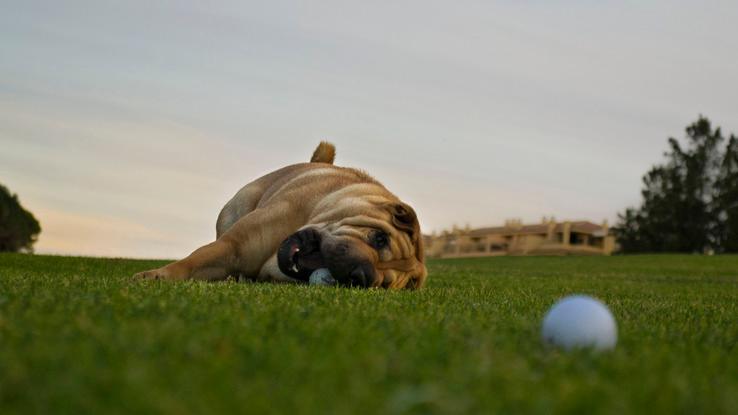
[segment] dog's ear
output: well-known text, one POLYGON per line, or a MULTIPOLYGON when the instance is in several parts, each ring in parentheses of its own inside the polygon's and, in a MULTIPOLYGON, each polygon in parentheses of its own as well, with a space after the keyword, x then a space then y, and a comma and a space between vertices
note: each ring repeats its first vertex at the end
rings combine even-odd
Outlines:
POLYGON ((392 215, 392 222, 395 227, 408 233, 414 241, 419 235, 420 231, 417 217, 413 209, 407 204, 401 202, 391 205, 390 212, 392 215))
POLYGON ((405 288, 410 289, 418 289, 423 286, 427 277, 427 271, 424 261, 424 243, 420 229, 418 218, 414 210, 407 204, 401 202, 390 205, 389 209, 392 216, 392 223, 398 229, 408 234, 415 249, 415 256, 417 260, 416 267, 405 288))
POLYGON ((408 234, 415 248, 416 257, 421 264, 424 263, 424 246, 419 224, 415 211, 407 204, 401 202, 396 204, 392 205, 391 209, 393 225, 408 234))

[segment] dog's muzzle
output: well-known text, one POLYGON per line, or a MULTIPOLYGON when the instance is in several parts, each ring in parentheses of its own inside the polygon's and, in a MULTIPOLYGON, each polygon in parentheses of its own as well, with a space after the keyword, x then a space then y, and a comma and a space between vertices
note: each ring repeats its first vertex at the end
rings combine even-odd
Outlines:
POLYGON ((278 265, 281 271, 289 277, 307 282, 314 271, 320 268, 327 268, 339 284, 347 286, 369 287, 373 286, 377 277, 377 273, 370 261, 363 259, 352 253, 350 243, 323 236, 316 228, 306 228, 293 234, 283 241, 278 250, 277 255, 278 265))
POLYGON ((278 250, 277 257, 279 267, 282 272, 289 277, 305 281, 308 281, 313 271, 325 267, 325 262, 321 250, 321 235, 315 228, 307 228, 293 234, 283 241, 278 250))

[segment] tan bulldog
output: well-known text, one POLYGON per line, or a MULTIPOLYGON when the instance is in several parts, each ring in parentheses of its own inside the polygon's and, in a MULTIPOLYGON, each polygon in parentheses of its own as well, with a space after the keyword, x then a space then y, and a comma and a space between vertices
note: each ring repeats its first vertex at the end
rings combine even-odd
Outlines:
POLYGON ((135 278, 181 280, 185 279, 222 280, 230 276, 262 281, 287 282, 306 282, 315 269, 327 268, 339 284, 363 287, 406 288, 421 288, 427 278, 420 227, 414 210, 391 193, 381 184, 364 172, 355 169, 334 166, 335 146, 323 141, 315 151, 310 162, 288 166, 266 175, 244 186, 221 210, 216 224, 217 240, 198 249, 188 257, 158 269, 137 273, 135 278))

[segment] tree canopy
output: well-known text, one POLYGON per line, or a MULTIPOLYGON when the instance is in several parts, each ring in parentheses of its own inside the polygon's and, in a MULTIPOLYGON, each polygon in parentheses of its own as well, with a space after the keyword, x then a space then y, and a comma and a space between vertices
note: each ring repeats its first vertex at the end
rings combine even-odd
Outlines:
POLYGON ((0 184, 0 252, 16 252, 20 251, 33 252, 33 246, 41 230, 40 225, 32 213, 23 208, 18 199, 17 195, 13 194, 4 186, 0 184))
POLYGON ((642 202, 639 208, 628 208, 618 215, 619 219, 614 229, 622 252, 706 252, 711 250, 718 252, 738 252, 738 139, 732 135, 723 148, 725 140, 719 127, 714 129, 709 120, 701 115, 698 120, 686 128, 686 137, 683 145, 675 138, 668 138, 668 151, 664 152, 665 162, 655 165, 643 177, 642 202))

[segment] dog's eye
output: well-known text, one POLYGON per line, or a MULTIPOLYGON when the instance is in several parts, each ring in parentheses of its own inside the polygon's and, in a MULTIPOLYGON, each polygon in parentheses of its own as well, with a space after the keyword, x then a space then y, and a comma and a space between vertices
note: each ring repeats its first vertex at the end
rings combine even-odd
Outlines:
POLYGON ((372 234, 370 238, 370 242, 372 246, 376 249, 381 249, 386 247, 389 243, 389 238, 386 233, 381 231, 377 231, 372 234))

